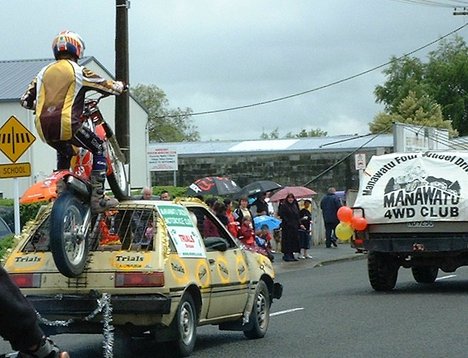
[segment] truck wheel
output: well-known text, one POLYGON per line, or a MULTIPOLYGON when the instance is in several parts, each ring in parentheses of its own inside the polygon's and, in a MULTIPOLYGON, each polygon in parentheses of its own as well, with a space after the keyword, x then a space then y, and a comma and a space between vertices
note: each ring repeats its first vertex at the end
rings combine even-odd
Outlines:
POLYGON ((438 267, 434 266, 417 266, 411 268, 413 276, 416 282, 426 284, 430 284, 434 283, 437 277, 438 273, 438 267))
POLYGON ((392 290, 395 286, 397 280, 398 270, 399 268, 391 258, 390 255, 382 253, 376 252, 369 252, 368 257, 368 274, 370 283, 373 289, 377 291, 388 291, 392 290))

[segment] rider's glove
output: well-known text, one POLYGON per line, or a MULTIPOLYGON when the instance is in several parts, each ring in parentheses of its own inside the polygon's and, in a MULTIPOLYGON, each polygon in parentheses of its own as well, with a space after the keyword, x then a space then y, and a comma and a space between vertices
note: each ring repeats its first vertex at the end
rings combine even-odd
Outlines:
POLYGON ((114 81, 113 85, 113 89, 117 92, 121 93, 127 90, 128 88, 128 86, 121 81, 114 81))

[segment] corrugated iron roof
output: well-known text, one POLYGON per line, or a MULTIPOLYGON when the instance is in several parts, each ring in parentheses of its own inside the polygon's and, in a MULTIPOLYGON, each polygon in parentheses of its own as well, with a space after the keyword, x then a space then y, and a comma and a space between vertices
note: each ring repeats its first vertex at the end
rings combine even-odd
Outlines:
POLYGON ((327 152, 348 151, 356 149, 361 147, 366 149, 377 148, 393 148, 393 134, 381 134, 379 135, 371 135, 365 136, 347 135, 293 139, 259 140, 250 140, 224 141, 161 143, 153 142, 149 145, 154 148, 164 148, 176 151, 178 155, 188 157, 193 156, 216 155, 231 155, 269 153, 297 153, 314 151, 317 152, 327 152))
MULTIPOLYGON (((16 101, 23 95, 28 85, 43 67, 55 60, 52 57, 47 59, 14 60, 8 61, 0 61, 0 101, 16 101)), ((91 56, 85 57, 78 62, 82 65, 84 65, 92 60, 96 60, 91 56)))

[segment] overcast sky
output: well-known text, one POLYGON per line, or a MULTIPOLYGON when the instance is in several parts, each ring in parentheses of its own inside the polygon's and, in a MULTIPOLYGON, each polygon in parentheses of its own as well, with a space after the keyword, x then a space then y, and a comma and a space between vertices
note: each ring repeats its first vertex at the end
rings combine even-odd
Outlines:
MULTIPOLYGON (((461 26, 468 20, 467 16, 453 16, 451 7, 423 5, 429 3, 450 5, 464 3, 468 7, 468 1, 442 0, 427 1, 417 0, 245 0, 132 0, 129 12, 130 84, 154 84, 165 91, 171 107, 191 107, 194 113, 253 104, 313 89, 359 73, 387 62, 392 55, 401 56, 444 35, 461 26)), ((278 127, 281 137, 289 132, 297 133, 302 129, 322 129, 330 135, 368 133, 368 124, 383 107, 375 103, 373 92, 376 85, 383 84, 385 79, 381 69, 346 82, 290 99, 246 109, 193 117, 203 140, 258 139, 262 132, 270 133, 278 127)), ((17 0, 1 2, 0 23, 1 34, 0 60, 51 58, 50 44, 55 34, 66 28, 78 32, 86 42, 86 55, 95 56, 109 71, 114 72, 115 0, 17 0)), ((437 49, 435 45, 414 55, 426 60, 427 51, 437 49)), ((458 33, 466 39, 468 27, 458 33)))

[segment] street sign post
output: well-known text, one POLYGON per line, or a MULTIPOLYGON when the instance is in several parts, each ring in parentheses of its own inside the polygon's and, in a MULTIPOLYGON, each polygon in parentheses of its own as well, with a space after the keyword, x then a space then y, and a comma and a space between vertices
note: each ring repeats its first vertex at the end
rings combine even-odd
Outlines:
POLYGON ((11 116, 0 129, 0 151, 4 153, 13 163, 11 164, 0 165, 0 178, 13 178, 14 182, 14 210, 15 234, 19 236, 20 230, 19 190, 18 176, 19 177, 31 176, 31 168, 30 163, 15 163, 32 144, 36 138, 15 116, 11 116))

